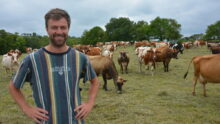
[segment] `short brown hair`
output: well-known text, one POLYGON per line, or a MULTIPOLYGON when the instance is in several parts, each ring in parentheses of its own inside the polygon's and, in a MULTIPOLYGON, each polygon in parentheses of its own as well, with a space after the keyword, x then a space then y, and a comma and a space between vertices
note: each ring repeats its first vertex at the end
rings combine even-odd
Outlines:
POLYGON ((47 28, 48 26, 48 21, 49 19, 58 20, 62 18, 65 18, 66 19, 68 24, 68 29, 70 26, 70 24, 71 22, 69 14, 64 10, 57 8, 53 9, 52 9, 46 13, 45 18, 45 24, 47 28))

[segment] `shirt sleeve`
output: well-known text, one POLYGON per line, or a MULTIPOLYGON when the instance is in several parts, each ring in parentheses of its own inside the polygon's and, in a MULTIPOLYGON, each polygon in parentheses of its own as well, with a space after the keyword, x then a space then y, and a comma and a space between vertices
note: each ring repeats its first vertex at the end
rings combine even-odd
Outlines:
POLYGON ((85 69, 84 82, 85 82, 89 80, 91 80, 96 77, 96 74, 87 56, 86 59, 85 69))
POLYGON ((16 73, 12 78, 12 81, 15 87, 19 89, 23 87, 24 83, 25 82, 30 81, 30 75, 31 77, 30 70, 30 58, 28 55, 27 57, 23 59, 19 67, 19 68, 16 73))

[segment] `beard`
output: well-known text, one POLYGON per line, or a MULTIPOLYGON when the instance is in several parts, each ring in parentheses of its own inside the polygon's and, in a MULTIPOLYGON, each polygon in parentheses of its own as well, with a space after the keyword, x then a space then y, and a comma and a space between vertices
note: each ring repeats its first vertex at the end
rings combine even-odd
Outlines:
POLYGON ((67 35, 63 33, 64 34, 55 34, 57 33, 53 34, 50 36, 51 44, 56 47, 59 48, 65 45, 67 39, 67 35))

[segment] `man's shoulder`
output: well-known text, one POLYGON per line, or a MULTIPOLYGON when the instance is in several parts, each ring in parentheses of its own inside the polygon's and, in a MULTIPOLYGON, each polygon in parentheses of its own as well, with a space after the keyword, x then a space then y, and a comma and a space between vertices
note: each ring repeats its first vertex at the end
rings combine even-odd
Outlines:
POLYGON ((87 56, 83 53, 74 48, 71 48, 71 52, 73 52, 73 53, 78 55, 79 56, 85 58, 87 58, 87 56))

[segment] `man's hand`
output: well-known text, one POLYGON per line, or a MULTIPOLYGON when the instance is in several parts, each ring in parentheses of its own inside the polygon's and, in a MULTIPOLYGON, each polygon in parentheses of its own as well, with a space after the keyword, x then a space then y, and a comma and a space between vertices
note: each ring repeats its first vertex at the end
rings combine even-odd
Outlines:
POLYGON ((82 120, 86 118, 84 117, 88 117, 87 116, 89 113, 89 111, 90 113, 93 107, 93 103, 83 103, 83 104, 75 108, 74 111, 77 113, 75 117, 77 120, 82 120))
POLYGON ((47 115, 49 113, 47 111, 41 108, 35 107, 27 107, 23 109, 23 112, 29 117, 36 122, 36 123, 41 124, 41 121, 44 121, 42 120, 47 121, 49 119, 47 115))

